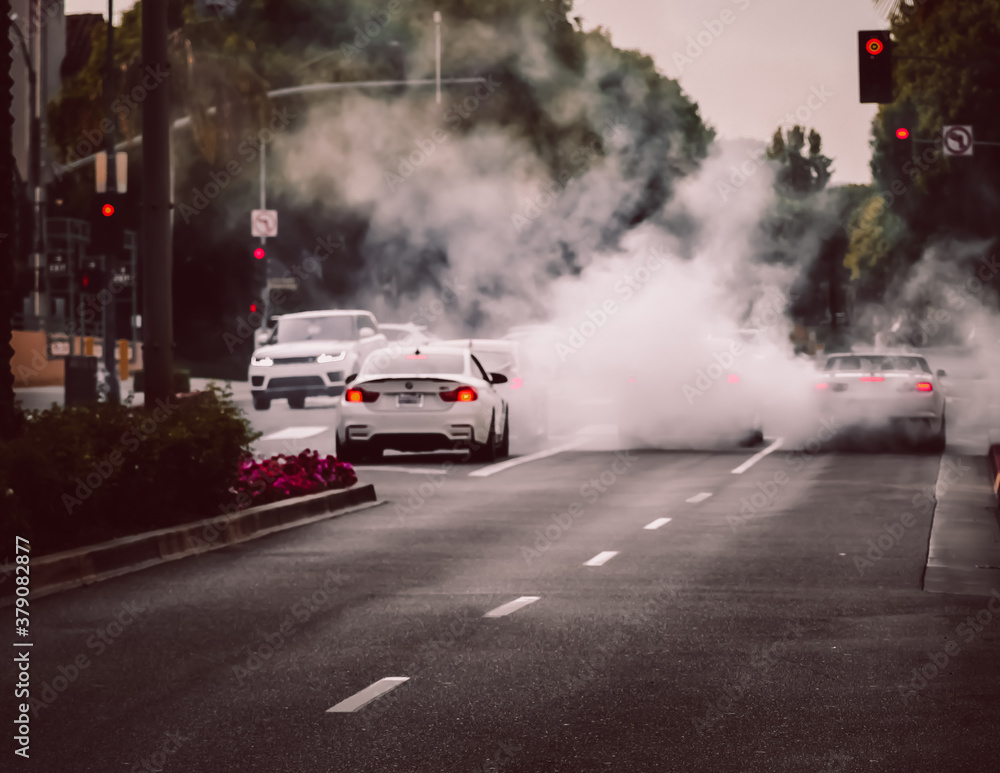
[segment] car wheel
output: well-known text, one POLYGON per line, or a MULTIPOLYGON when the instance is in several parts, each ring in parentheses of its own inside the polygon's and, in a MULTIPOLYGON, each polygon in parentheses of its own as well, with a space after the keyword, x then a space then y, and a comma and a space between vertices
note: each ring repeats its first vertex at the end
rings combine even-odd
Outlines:
POLYGON ((338 442, 337 453, 336 458, 340 461, 358 465, 371 463, 380 460, 382 456, 382 449, 372 448, 367 442, 351 441, 338 442))
POLYGON ((265 395, 253 395, 252 397, 253 407, 257 410, 267 410, 270 408, 271 402, 270 398, 265 395))
POLYGON ((497 451, 497 446, 494 419, 491 417, 491 422, 485 443, 478 445, 474 448, 470 457, 470 461, 475 462, 483 462, 488 463, 495 460, 497 451))
POLYGON ((303 409, 305 405, 305 395, 294 395, 288 397, 287 400, 289 407, 293 409, 303 409))
POLYGON ((509 414, 505 421, 503 433, 500 440, 500 444, 497 452, 498 458, 504 458, 510 456, 510 441, 509 418, 509 414))
POLYGON ((940 429, 933 437, 929 443, 929 450, 933 453, 943 453, 946 447, 946 420, 944 415, 942 415, 940 429))

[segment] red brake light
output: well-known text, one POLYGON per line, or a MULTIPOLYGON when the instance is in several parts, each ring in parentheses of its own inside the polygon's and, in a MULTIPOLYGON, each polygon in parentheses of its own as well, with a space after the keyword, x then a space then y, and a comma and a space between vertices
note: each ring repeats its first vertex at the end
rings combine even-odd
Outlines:
POLYGON ((405 355, 406 359, 425 359, 429 356, 422 354, 407 354, 409 355, 405 355))
POLYGON ((933 392, 933 385, 929 382, 916 382, 916 390, 923 392, 933 392))
POLYGON ((825 382, 819 382, 814 385, 816 390, 824 390, 828 388, 829 384, 825 382))
POLYGON ((739 376, 735 374, 729 374, 728 377, 728 383, 739 383, 739 376))
POLYGON ((522 378, 518 377, 513 377, 515 378, 510 379, 510 388, 515 389, 522 388, 523 384, 522 378))
POLYGON ((445 402, 468 402, 477 400, 478 396, 475 390, 467 386, 462 386, 455 389, 439 393, 441 400, 445 402))
POLYGON ((860 379, 861 382, 882 382, 885 380, 884 377, 878 376, 862 376, 860 379))
POLYGON ((350 388, 345 394, 346 401, 354 403, 371 403, 376 401, 379 397, 381 393, 369 392, 359 388, 350 388))

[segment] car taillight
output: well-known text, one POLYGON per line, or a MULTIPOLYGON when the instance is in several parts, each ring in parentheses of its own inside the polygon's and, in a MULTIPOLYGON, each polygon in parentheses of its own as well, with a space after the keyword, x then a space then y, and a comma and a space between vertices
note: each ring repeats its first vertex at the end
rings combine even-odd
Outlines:
POLYGON ((374 403, 379 397, 381 393, 369 392, 359 388, 350 388, 345 392, 346 401, 354 403, 374 403))
POLYGON ((816 390, 825 390, 829 387, 828 383, 824 382, 819 382, 814 385, 816 390))
POLYGON ((519 377, 514 377, 510 379, 510 389, 520 389, 523 385, 523 380, 519 377))
POLYGON ((878 376, 864 376, 860 377, 860 382, 882 382, 885 380, 884 377, 878 376))
POLYGON ((729 374, 728 377, 728 383, 739 383, 739 376, 735 374, 729 374))
POLYGON ((926 392, 933 392, 933 385, 929 382, 917 382, 915 386, 917 391, 926 392))
POLYGON ((468 402, 477 400, 478 396, 475 390, 470 387, 462 386, 455 389, 439 393, 441 400, 447 402, 468 402))

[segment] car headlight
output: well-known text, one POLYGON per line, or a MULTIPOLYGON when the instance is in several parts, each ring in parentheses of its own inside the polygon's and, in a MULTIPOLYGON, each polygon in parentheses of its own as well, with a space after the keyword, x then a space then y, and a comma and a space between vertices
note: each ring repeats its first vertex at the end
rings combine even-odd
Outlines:
POLYGON ((269 357, 266 356, 262 357, 253 356, 251 360, 251 366, 262 366, 264 367, 273 365, 273 360, 269 357))
POLYGON ((346 352, 342 351, 336 354, 320 354, 317 358, 317 363, 325 363, 341 361, 346 357, 346 352))

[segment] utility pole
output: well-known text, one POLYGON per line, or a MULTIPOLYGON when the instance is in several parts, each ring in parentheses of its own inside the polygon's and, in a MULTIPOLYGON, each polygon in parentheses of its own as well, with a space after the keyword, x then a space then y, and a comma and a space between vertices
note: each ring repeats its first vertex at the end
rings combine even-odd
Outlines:
POLYGON ((165 76, 163 82, 149 92, 143 106, 143 139, 142 248, 143 306, 142 329, 145 384, 145 405, 151 409, 160 400, 167 401, 175 394, 173 380, 172 265, 170 138, 170 67, 167 54, 167 0, 144 0, 142 7, 142 57, 144 70, 165 76))
MULTIPOLYGON (((113 95, 114 72, 113 51, 114 36, 113 15, 113 0, 108 0, 106 71, 104 89, 107 117, 112 127, 107 133, 105 139, 107 155, 107 191, 117 191, 117 169, 114 134, 113 95)), ((120 401, 120 389, 115 365, 116 311, 117 300, 113 293, 110 303, 103 304, 103 357, 108 389, 108 402, 116 404, 120 401)), ((104 255, 104 269, 102 273, 105 281, 114 276, 113 269, 113 254, 104 255)), ((121 249, 123 245, 114 245, 113 249, 121 249)))
MULTIPOLYGON (((14 251, 0 240, 0 328, 0 433, 0 439, 13 439, 18 431, 15 408, 13 385, 14 379, 10 364, 13 357, 13 351, 11 342, 12 330, 14 267, 14 251)), ((12 42, 10 38, 11 12, 10 0, 0 0, 0 24, 7 25, 0 41, 0 180, 11 181, 14 175, 14 159, 12 150, 13 118, 11 113, 13 80, 11 74, 12 52, 12 42)), ((0 239, 9 240, 14 230, 15 200, 12 185, 6 184, 0 186, 0 239)))

